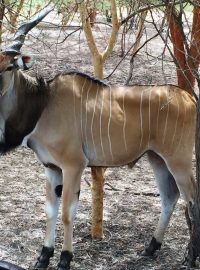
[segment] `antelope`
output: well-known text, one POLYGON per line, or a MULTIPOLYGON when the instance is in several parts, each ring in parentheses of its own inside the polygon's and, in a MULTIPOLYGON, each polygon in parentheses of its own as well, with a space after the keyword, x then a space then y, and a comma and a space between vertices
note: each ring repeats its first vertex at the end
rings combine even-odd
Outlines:
POLYGON ((59 74, 53 79, 48 81, 41 78, 31 77, 21 70, 30 67, 31 58, 20 53, 26 34, 50 11, 43 11, 35 18, 18 29, 12 44, 0 53, 0 153, 5 153, 22 144, 32 149, 40 161, 44 165, 47 178, 46 189, 46 208, 47 222, 46 233, 43 247, 34 269, 46 269, 54 252, 56 222, 62 194, 62 219, 64 230, 64 240, 57 270, 69 270, 73 254, 72 242, 73 232, 73 224, 80 194, 80 182, 82 173, 87 166, 112 167, 135 163, 140 157, 147 153, 154 172, 161 199, 161 212, 158 224, 149 246, 144 250, 144 255, 152 256, 161 246, 166 229, 180 193, 181 193, 187 205, 193 203, 195 184, 192 173, 192 155, 194 143, 196 106, 194 98, 184 90, 174 85, 155 86, 151 85, 119 86, 107 84, 80 72, 71 71, 59 74))

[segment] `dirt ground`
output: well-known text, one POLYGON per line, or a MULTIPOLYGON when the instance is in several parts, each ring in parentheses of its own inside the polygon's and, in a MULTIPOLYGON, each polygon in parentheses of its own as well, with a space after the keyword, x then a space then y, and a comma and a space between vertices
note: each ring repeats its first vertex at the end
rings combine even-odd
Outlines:
MULTIPOLYGON (((140 255, 145 246, 150 240, 157 223, 160 211, 160 198, 155 183, 153 173, 145 156, 131 169, 124 167, 106 170, 106 181, 117 189, 116 191, 105 185, 104 214, 104 228, 105 238, 101 241, 93 241, 90 236, 91 196, 90 188, 84 179, 91 181, 90 169, 87 169, 82 177, 80 203, 74 227, 74 261, 72 265, 72 270, 154 270, 174 270, 179 269, 189 239, 188 232, 184 216, 184 201, 180 199, 175 210, 166 235, 162 248, 154 259, 145 258, 140 255)), ((21 147, 16 150, 0 158, 0 259, 14 263, 26 269, 32 269, 43 243, 45 228, 45 216, 44 212, 45 196, 45 177, 43 168, 30 150, 21 147)), ((65 70, 76 69, 92 74, 91 58, 86 46, 83 33, 77 32, 62 43, 62 39, 74 29, 62 31, 51 28, 40 28, 34 30, 24 46, 23 51, 31 53, 35 58, 35 64, 30 73, 41 74, 48 78, 52 77, 57 73, 65 70), (41 32, 37 40, 33 38, 41 32)), ((164 63, 164 70, 162 70, 162 62, 158 59, 161 54, 163 46, 160 39, 156 38, 136 56, 133 78, 133 82, 141 84, 154 83, 160 84, 169 83, 176 83, 174 67, 168 54, 164 63)), ((128 56, 109 80, 110 82, 123 84, 126 80, 128 72, 130 55, 128 56)), ((120 59, 120 35, 119 41, 112 55, 106 63, 105 75, 109 75, 120 59)), ((55 269, 60 253, 63 235, 59 213, 58 228, 55 255, 51 262, 51 269, 55 269)), ((110 32, 110 28, 103 25, 94 27, 94 31, 100 45, 104 45, 106 38, 110 32)), ((135 30, 131 30, 127 37, 127 49, 133 41, 135 30)), ((154 35, 153 25, 146 23, 146 36, 154 35)))

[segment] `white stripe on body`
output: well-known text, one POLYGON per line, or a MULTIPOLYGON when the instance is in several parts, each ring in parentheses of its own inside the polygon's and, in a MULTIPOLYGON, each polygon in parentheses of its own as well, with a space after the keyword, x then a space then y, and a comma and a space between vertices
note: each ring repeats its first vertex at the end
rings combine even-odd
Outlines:
POLYGON ((183 101, 184 112, 183 125, 182 126, 180 139, 177 145, 175 152, 176 152, 181 144, 181 139, 182 141, 183 134, 185 123, 186 109, 185 105, 182 94, 181 96, 183 101))
POLYGON ((189 115, 190 117, 190 122, 189 120, 190 126, 190 128, 189 128, 187 136, 189 138, 186 140, 190 140, 191 138, 191 132, 193 128, 193 120, 195 120, 191 117, 191 110, 189 106, 188 110, 189 110, 187 115, 189 115))
POLYGON ((97 153, 95 144, 94 140, 93 127, 95 113, 97 101, 98 94, 99 90, 99 86, 97 86, 97 90, 96 93, 97 91, 96 95, 95 100, 93 113, 91 123, 91 133, 93 145, 95 154, 95 157, 97 157, 97 153))
POLYGON ((77 123, 76 108, 76 103, 75 88, 75 80, 76 74, 74 74, 73 77, 72 88, 73 86, 73 93, 74 107, 74 123, 75 129, 77 132, 77 123))
POLYGON ((103 145, 102 134, 102 118, 104 103, 104 89, 103 87, 102 94, 102 101, 101 106, 100 119, 99 124, 100 122, 100 141, 102 152, 103 157, 105 160, 105 153, 103 145))
POLYGON ((158 108, 157 114, 157 118, 156 131, 156 137, 158 134, 159 126, 159 122, 160 108, 160 93, 159 95, 158 108))
POLYGON ((82 115, 80 115, 81 121, 81 131, 82 141, 84 139, 83 128, 83 93, 85 85, 87 81, 87 78, 85 78, 81 91, 81 110, 80 114, 82 115))
POLYGON ((114 159, 112 149, 112 147, 110 135, 110 128, 112 117, 112 97, 111 86, 109 86, 110 96, 109 112, 109 116, 108 127, 108 138, 109 142, 110 152, 112 158, 112 162, 114 159))
POLYGON ((89 93, 91 89, 92 85, 92 81, 91 79, 90 85, 87 91, 86 102, 86 106, 85 104, 86 108, 86 112, 85 125, 85 143, 86 149, 85 149, 87 154, 89 154, 88 151, 89 148, 88 145, 87 130, 87 116, 88 106, 87 108, 88 104, 88 101, 89 93))
POLYGON ((125 107, 124 103, 126 90, 124 88, 123 95, 123 113, 124 117, 123 126, 123 137, 125 148, 127 154, 128 152, 127 148, 126 135, 126 122, 127 118, 126 120, 126 114, 125 107))
POLYGON ((148 144, 147 144, 149 148, 150 141, 151 131, 151 109, 150 105, 151 101, 151 94, 152 88, 150 88, 149 97, 149 131, 148 144))
POLYGON ((140 105, 140 118, 141 132, 140 146, 139 146, 141 150, 143 139, 143 124, 142 111, 142 107, 143 95, 143 91, 141 92, 140 105))
POLYGON ((166 107, 167 105, 167 111, 165 124, 163 136, 163 140, 162 143, 164 144, 166 136, 167 126, 168 121, 169 109, 169 92, 168 90, 166 96, 167 94, 167 102, 166 107))
POLYGON ((171 144, 173 148, 174 141, 176 134, 178 121, 179 115, 179 111, 180 107, 179 109, 179 103, 177 98, 177 94, 175 90, 175 95, 177 106, 177 115, 175 124, 174 133, 172 139, 172 144, 171 144))

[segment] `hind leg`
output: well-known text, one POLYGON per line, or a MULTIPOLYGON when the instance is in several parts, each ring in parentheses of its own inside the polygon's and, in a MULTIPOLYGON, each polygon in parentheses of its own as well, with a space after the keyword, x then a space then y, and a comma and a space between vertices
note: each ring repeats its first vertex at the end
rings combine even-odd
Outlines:
MULTIPOLYGON (((192 171, 192 162, 189 162, 189 159, 179 160, 179 162, 169 160, 167 161, 167 165, 175 180, 180 192, 182 195, 187 205, 186 214, 187 221, 189 221, 190 215, 190 210, 193 205, 194 201, 195 189, 195 182, 192 171)), ((190 224, 188 224, 188 225, 190 229, 190 224)))
MULTIPOLYGON (((191 220, 189 219, 193 216, 190 214, 194 203, 195 191, 196 184, 192 173, 192 162, 191 158, 189 158, 182 156, 182 160, 181 158, 178 163, 177 160, 179 159, 173 160, 169 160, 167 161, 169 170, 170 170, 174 177, 177 185, 185 201, 187 206, 186 211, 186 217, 187 223, 191 234, 191 220)), ((195 253, 192 254, 191 266, 195 266, 196 257, 197 257, 195 253)))
POLYGON ((178 188, 188 206, 193 205, 194 200, 195 188, 195 182, 192 171, 192 161, 188 158, 184 157, 183 156, 181 160, 179 155, 179 159, 173 160, 167 159, 166 164, 169 170, 173 176, 176 182, 178 188))
POLYGON ((164 236, 166 230, 168 225, 175 206, 179 197, 179 191, 172 175, 169 171, 163 159, 159 156, 153 152, 149 152, 151 153, 148 153, 149 160, 151 164, 156 178, 156 182, 159 190, 161 201, 161 212, 158 224, 151 241, 149 245, 145 250, 143 254, 143 255, 152 256, 155 252, 156 250, 160 249, 164 236))

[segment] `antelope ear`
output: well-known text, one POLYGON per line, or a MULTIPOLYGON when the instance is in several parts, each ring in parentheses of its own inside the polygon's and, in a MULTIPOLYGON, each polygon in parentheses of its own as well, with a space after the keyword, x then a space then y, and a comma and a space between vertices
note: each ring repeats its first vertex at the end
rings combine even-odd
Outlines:
POLYGON ((33 58, 31 56, 27 55, 19 55, 21 56, 17 56, 14 62, 14 66, 21 69, 27 70, 32 67, 33 63, 33 58))

